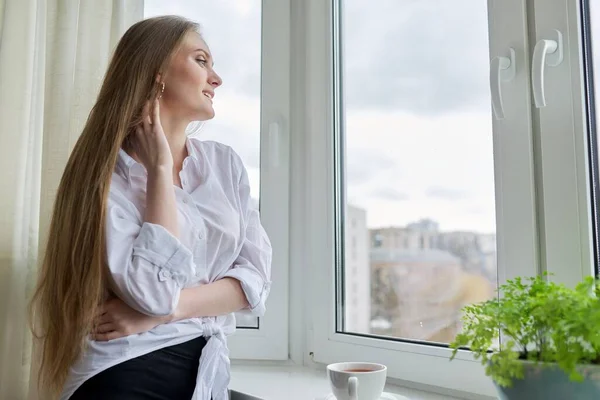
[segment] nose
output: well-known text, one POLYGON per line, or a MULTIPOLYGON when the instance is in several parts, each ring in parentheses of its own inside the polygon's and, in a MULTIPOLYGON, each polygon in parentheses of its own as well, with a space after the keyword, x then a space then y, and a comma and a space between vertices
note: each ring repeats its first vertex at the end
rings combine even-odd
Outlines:
POLYGON ((213 70, 211 74, 209 77, 209 81, 210 85, 216 88, 222 85, 222 80, 220 76, 214 71, 213 70))

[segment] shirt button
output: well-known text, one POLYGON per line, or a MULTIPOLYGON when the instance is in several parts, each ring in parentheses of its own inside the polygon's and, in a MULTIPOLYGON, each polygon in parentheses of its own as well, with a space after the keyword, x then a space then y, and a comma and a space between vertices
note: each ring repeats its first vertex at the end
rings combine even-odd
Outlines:
POLYGON ((188 204, 188 200, 189 199, 185 198, 183 199, 183 203, 188 204))
POLYGON ((171 278, 171 273, 165 269, 161 269, 159 273, 159 280, 161 281, 165 281, 171 278))
POLYGON ((187 185, 187 181, 188 180, 184 179, 181 181, 182 185, 187 185))

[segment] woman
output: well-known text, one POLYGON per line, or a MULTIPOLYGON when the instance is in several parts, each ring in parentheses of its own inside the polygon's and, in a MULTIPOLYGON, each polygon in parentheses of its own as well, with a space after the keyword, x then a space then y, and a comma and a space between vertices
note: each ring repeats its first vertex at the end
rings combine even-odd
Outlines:
POLYGON ((229 362, 225 336, 236 330, 233 312, 241 310, 262 316, 270 287, 271 246, 255 209, 251 207, 248 177, 240 159, 232 149, 219 143, 188 138, 185 131, 190 122, 214 117, 212 102, 221 80, 214 70, 210 51, 198 32, 198 25, 179 17, 167 16, 143 20, 126 31, 114 53, 96 103, 66 166, 58 191, 39 283, 31 306, 39 325, 34 329, 43 339, 40 390, 63 399, 226 399, 229 376, 229 362))

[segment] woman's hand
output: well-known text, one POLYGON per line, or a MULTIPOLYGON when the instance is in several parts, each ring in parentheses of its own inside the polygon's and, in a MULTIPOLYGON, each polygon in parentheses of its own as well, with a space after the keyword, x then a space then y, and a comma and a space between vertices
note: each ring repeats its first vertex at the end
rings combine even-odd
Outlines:
POLYGON ((156 99, 153 101, 148 101, 143 111, 142 123, 136 127, 136 131, 130 139, 130 143, 137 156, 148 172, 151 173, 159 169, 166 169, 171 172, 173 165, 173 157, 166 137, 161 124, 160 117, 159 101, 156 99))
POLYGON ((170 322, 170 316, 158 317, 149 316, 141 313, 133 309, 120 299, 115 297, 105 302, 102 307, 100 314, 96 320, 96 328, 92 335, 92 339, 98 341, 106 341, 144 332, 148 331, 159 325, 170 322))

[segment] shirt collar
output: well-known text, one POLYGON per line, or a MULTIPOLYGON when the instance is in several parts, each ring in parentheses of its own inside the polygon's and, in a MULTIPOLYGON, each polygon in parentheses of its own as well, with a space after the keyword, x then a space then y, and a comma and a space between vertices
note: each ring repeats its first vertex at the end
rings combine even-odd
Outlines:
POLYGON ((202 165, 200 160, 202 159, 198 144, 199 143, 194 143, 200 139, 197 139, 192 137, 188 137, 186 141, 186 147, 188 152, 188 156, 184 161, 182 169, 190 168, 186 165, 191 162, 193 163, 196 171, 200 172, 202 169, 202 165))
POLYGON ((117 167, 121 173, 126 179, 130 184, 132 176, 146 176, 146 171, 144 167, 130 156, 128 153, 121 148, 119 152, 117 163, 117 167))
POLYGON ((188 157, 192 159, 195 163, 199 164, 200 159, 200 155, 198 150, 193 142, 194 141, 199 140, 191 137, 188 137, 186 141, 186 146, 188 153, 188 157))
MULTIPOLYGON (((117 168, 131 185, 131 178, 134 176, 146 176, 147 174, 145 167, 130 156, 127 152, 120 148, 117 163, 117 168)), ((192 141, 199 139, 188 137, 186 140, 186 147, 188 152, 188 156, 184 161, 184 168, 187 163, 189 158, 195 163, 197 168, 200 169, 200 155, 198 150, 192 141)))

